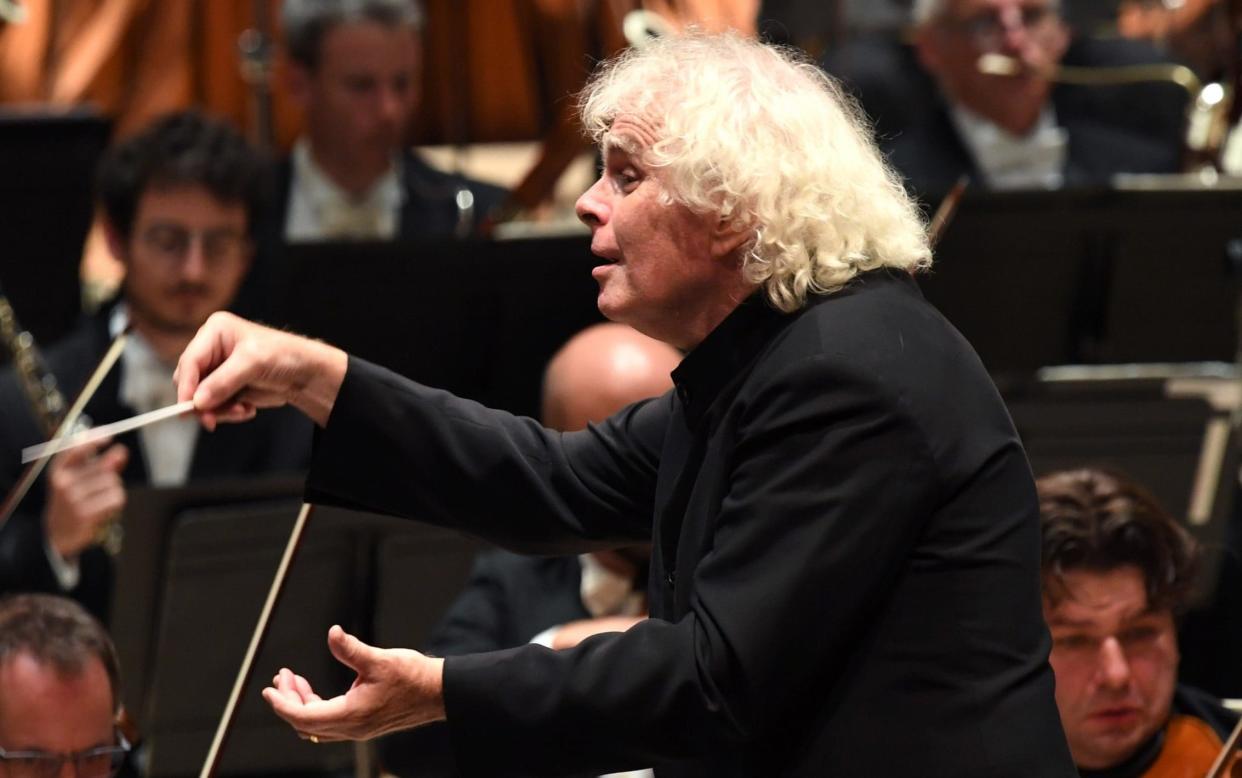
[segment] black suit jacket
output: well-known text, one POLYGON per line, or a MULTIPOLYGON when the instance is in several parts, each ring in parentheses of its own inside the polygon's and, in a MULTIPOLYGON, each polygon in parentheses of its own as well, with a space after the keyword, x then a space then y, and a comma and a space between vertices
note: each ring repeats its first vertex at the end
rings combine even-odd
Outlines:
MULTIPOLYGON (((922 69, 912 48, 887 38, 864 38, 833 51, 824 62, 826 70, 842 80, 872 121, 880 148, 917 193, 933 197, 946 191, 964 174, 976 187, 987 184, 950 118, 948 103, 931 76, 922 69)), ((1058 124, 1068 131, 1068 148, 1064 177, 1066 187, 1106 186, 1117 173, 1171 173, 1180 170, 1187 94, 1172 83, 1145 83, 1132 85, 1100 87, 1054 85, 1051 98, 1058 124)), ((1136 41, 1074 38, 1062 64, 1089 68, 1162 62, 1161 55, 1148 45, 1136 41)))
POLYGON ((623 634, 598 636, 560 653, 533 646, 445 660, 444 699, 458 762, 466 775, 558 774, 657 766, 657 775, 994 778, 1075 775, 1054 702, 1049 638, 1040 613, 1038 507, 1027 461, 1001 400, 971 348, 922 297, 910 276, 880 271, 860 277, 839 293, 814 299, 794 316, 777 313, 756 296, 738 307, 674 372, 675 392, 629 408, 586 431, 564 434, 428 389, 354 359, 317 447, 308 484, 312 500, 349 503, 465 529, 518 548, 562 551, 654 539, 649 619, 623 634))
MULTIPOLYGON (((262 411, 250 425, 221 425, 214 433, 199 432, 189 474, 190 481, 220 477, 304 472, 309 462, 312 423, 290 408, 262 411)), ((45 477, 41 476, 9 522, 0 529, 0 594, 21 591, 62 592, 45 555, 42 513, 46 498, 45 477)), ((77 395, 111 343, 108 329, 111 307, 83 321, 71 334, 44 353, 49 368, 69 402, 77 395)), ((35 421, 12 368, 0 373, 0 486, 6 493, 22 473, 20 450, 47 438, 35 421)), ((110 558, 98 548, 89 549, 80 558, 81 580, 70 595, 107 624, 111 592, 112 571, 110 558)), ((85 409, 85 413, 96 426, 133 416, 136 412, 120 403, 119 392, 123 363, 118 361, 85 409)), ((115 438, 129 449, 130 457, 122 477, 126 484, 147 484, 148 471, 136 431, 115 438)))
MULTIPOLYGON (((507 194, 503 188, 437 170, 408 149, 402 152, 403 169, 402 181, 405 197, 399 219, 397 241, 433 241, 455 238, 477 238, 486 219, 504 200, 507 194), (473 207, 466 212, 458 208, 457 195, 462 186, 468 189, 474 197, 473 207)), ((284 239, 292 182, 292 162, 286 157, 275 167, 274 202, 264 212, 256 229, 257 249, 252 267, 232 307, 238 313, 249 318, 280 324, 282 311, 272 300, 280 299, 283 268, 282 253, 286 244, 284 239)))
MULTIPOLYGON (((501 204, 507 192, 502 188, 457 175, 443 172, 429 165, 410 149, 402 151, 402 185, 405 196, 399 221, 398 240, 429 240, 476 235, 486 216, 501 204), (465 223, 456 201, 457 193, 464 186, 474 197, 473 209, 467 213, 465 223)), ((282 237, 287 219, 292 180, 292 163, 287 157, 278 166, 276 183, 277 194, 273 225, 282 237)))

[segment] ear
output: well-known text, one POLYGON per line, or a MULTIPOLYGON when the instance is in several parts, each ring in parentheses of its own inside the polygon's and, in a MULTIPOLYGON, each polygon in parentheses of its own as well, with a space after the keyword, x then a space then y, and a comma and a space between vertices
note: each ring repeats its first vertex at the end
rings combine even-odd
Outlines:
POLYGON ((735 221, 729 220, 722 217, 718 220, 713 232, 711 240, 711 248, 713 257, 720 259, 734 257, 742 247, 749 243, 754 237, 754 231, 751 227, 739 224, 735 221))
POLYGON ((1059 63, 1068 48, 1072 32, 1066 21, 1058 17, 1056 27, 1056 36, 1049 46, 1050 57, 1053 64, 1059 63))
POLYGON ((288 60, 284 69, 284 79, 287 92, 291 99, 304 110, 308 103, 313 75, 305 66, 292 60, 288 60))
POLYGON ((107 247, 112 256, 123 264, 127 264, 129 249, 126 239, 115 225, 105 216, 100 214, 99 221, 102 227, 107 247))
POLYGON ((933 73, 938 72, 942 65, 943 59, 941 52, 941 45, 940 32, 936 30, 933 23, 927 23, 916 29, 912 35, 911 42, 916 56, 921 66, 926 70, 933 73))

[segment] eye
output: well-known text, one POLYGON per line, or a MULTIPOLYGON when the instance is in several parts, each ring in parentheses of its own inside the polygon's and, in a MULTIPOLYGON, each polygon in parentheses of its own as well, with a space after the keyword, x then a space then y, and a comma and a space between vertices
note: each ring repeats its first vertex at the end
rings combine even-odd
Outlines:
POLYGON ((367 76, 350 76, 345 79, 345 85, 348 90, 355 93, 360 94, 366 93, 372 90, 374 86, 374 79, 367 76))
POLYGON ((1161 631, 1154 626, 1148 625, 1141 625, 1128 628, 1119 635, 1120 640, 1126 644, 1139 644, 1153 641, 1159 637, 1161 631))
POLYGON ((1091 648, 1095 642, 1093 638, 1084 634, 1066 634, 1064 635, 1055 636, 1053 641, 1056 648, 1066 651, 1072 651, 1083 650, 1091 648))
POLYGON ((633 190, 640 183, 641 178, 637 171, 631 167, 627 166, 616 170, 612 174, 612 178, 617 188, 623 192, 628 192, 633 190))

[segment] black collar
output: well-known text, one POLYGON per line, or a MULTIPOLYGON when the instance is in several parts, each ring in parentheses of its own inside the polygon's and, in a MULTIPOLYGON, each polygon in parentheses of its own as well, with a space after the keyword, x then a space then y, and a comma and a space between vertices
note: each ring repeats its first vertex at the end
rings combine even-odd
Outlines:
POLYGON ((688 423, 692 429, 698 426, 724 386, 754 360, 773 335, 795 318, 772 308, 761 291, 745 299, 689 353, 671 374, 688 423))
POLYGON ((686 420, 691 429, 697 428, 723 389, 755 360, 779 332, 808 311, 830 301, 855 294, 865 287, 878 284, 897 283, 911 287, 915 294, 921 296, 916 283, 908 272, 883 268, 857 275, 844 288, 831 294, 809 296, 804 307, 790 314, 783 313, 770 306, 762 289, 745 299, 698 345, 683 360, 672 374, 676 392, 684 409, 686 420))
POLYGON ((1080 778, 1138 778, 1143 775, 1161 754, 1164 743, 1164 728, 1161 728, 1131 756, 1121 763, 1110 768, 1099 770, 1080 769, 1080 778))

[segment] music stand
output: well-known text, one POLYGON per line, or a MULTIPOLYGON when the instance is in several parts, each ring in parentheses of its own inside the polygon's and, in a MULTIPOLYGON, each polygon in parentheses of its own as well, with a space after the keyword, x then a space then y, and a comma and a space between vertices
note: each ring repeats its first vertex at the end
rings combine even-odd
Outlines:
POLYGON ((43 344, 53 343, 69 331, 81 313, 79 271, 83 245, 93 215, 93 173, 106 146, 111 128, 110 121, 87 109, 51 112, 0 108, 0 206, 5 214, 0 224, 0 287, 9 298, 21 323, 43 344))

